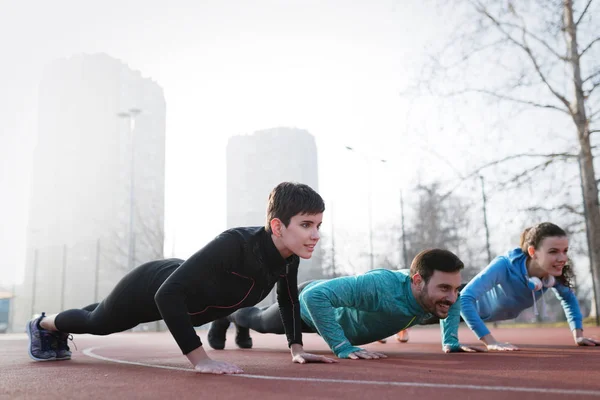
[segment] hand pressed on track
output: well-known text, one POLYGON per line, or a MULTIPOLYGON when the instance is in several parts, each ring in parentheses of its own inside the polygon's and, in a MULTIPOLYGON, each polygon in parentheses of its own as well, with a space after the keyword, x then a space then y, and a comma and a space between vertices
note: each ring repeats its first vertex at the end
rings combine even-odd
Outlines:
POLYGON ((510 343, 504 342, 495 342, 497 343, 492 343, 487 345, 487 350, 490 351, 499 351, 497 352, 504 351, 518 351, 519 349, 518 347, 510 343))
POLYGON ((445 353, 458 352, 467 352, 471 353, 478 352, 484 352, 487 351, 478 347, 462 345, 458 345, 461 347, 453 350, 450 346, 446 345, 442 348, 445 353))
POLYGON ((577 338, 576 339, 576 344, 579 346, 600 346, 600 341, 599 341, 595 339, 584 337, 579 337, 577 338))
POLYGON ((377 359, 388 358, 385 354, 377 352, 373 352, 362 349, 358 351, 348 354, 348 358, 355 360, 360 359, 377 359))
POLYGON ((316 362, 325 363, 337 363, 338 361, 321 355, 317 355, 309 353, 299 353, 293 355, 292 362, 301 364, 310 363, 318 363, 316 362))
POLYGON ((243 373, 243 370, 235 365, 227 362, 213 360, 207 358, 197 363, 194 368, 197 372, 201 373, 212 374, 238 374, 243 373))

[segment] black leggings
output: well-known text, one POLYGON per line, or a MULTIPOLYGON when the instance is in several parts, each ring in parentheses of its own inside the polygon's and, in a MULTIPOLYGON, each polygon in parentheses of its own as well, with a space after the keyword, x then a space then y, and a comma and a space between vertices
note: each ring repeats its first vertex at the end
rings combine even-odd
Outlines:
POLYGON ((160 285, 181 262, 181 260, 172 259, 149 262, 138 267, 121 279, 109 295, 99 303, 91 304, 81 309, 75 309, 67 310, 58 314, 55 319, 56 328, 62 332, 81 334, 85 333, 97 335, 106 335, 131 329, 141 323, 156 321, 163 319, 154 301, 154 295, 160 285))
MULTIPOLYGON (((261 333, 284 334, 285 330, 280 314, 278 303, 275 303, 269 306, 260 308, 256 307, 249 307, 240 309, 227 317, 228 320, 236 324, 238 327, 251 329, 261 333)), ((315 333, 315 331, 302 320, 302 333, 315 333)), ((299 294, 313 280, 299 284, 298 289, 299 294)))

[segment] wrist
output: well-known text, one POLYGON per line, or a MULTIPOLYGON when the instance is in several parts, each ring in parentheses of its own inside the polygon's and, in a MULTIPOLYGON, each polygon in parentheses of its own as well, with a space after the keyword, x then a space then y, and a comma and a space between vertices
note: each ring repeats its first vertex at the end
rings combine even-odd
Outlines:
POLYGON ((489 346, 497 343, 496 339, 490 334, 488 334, 479 339, 487 346, 489 346))
POLYGON ((349 358, 349 355, 352 353, 363 350, 362 348, 356 347, 349 345, 342 350, 338 352, 336 352, 336 354, 339 358, 343 358, 344 359, 349 358))
POLYGON ((190 352, 191 353, 186 354, 186 356, 192 365, 195 366, 200 362, 207 359, 211 359, 210 358, 202 346, 199 346, 199 347, 190 352))
POLYGON ((459 351, 461 348, 461 344, 458 342, 454 343, 447 343, 443 344, 443 349, 444 351, 455 352, 459 351))
POLYGON ((305 352, 304 351, 303 346, 300 344, 295 343, 290 346, 290 348, 291 354, 294 355, 305 352))

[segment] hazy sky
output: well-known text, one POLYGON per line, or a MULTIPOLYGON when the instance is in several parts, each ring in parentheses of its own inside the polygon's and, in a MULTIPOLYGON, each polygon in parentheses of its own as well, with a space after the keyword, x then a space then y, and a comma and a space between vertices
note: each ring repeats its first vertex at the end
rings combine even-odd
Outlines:
POLYGON ((80 53, 103 52, 122 61, 163 86, 167 104, 167 162, 166 181, 167 256, 173 247, 172 238, 176 231, 175 256, 186 257, 225 228, 225 147, 228 137, 280 126, 304 128, 316 137, 320 160, 320 190, 328 203, 333 201, 336 225, 359 231, 366 228, 367 165, 362 158, 343 149, 348 144, 374 159, 388 159, 387 167, 375 160, 373 185, 375 220, 381 223, 398 212, 398 191, 418 178, 456 179, 455 168, 463 172, 481 160, 525 144, 516 136, 495 144, 487 134, 473 135, 488 119, 477 109, 463 110, 462 121, 470 126, 469 133, 453 127, 454 110, 443 109, 433 100, 411 100, 398 93, 413 82, 427 58, 427 50, 441 43, 448 33, 439 28, 446 17, 431 3, 417 0, 379 1, 169 1, 105 1, 93 4, 80 1, 22 1, 0 0, 0 157, 2 168, 0 183, 1 254, 0 283, 20 278, 25 255, 25 236, 32 157, 36 131, 37 86, 44 66, 54 59, 80 53), (447 161, 436 161, 436 154, 443 154, 447 161), (347 171, 342 180, 338 171, 347 171))

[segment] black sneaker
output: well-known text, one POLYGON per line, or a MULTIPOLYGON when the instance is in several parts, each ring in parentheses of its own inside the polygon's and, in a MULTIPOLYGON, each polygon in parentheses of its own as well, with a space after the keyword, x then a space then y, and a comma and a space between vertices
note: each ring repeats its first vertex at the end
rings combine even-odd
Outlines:
POLYGON ((214 349, 219 350, 223 350, 225 346, 226 337, 226 333, 230 323, 229 319, 224 318, 213 321, 208 333, 208 341, 210 346, 214 349))
POLYGON ((59 332, 53 332, 55 339, 55 345, 56 360, 70 360, 72 354, 68 345, 68 340, 73 340, 73 336, 67 333, 59 332))
POLYGON ((51 332, 40 327, 39 322, 45 317, 45 313, 42 313, 38 318, 34 318, 26 325, 26 329, 29 339, 29 344, 28 353, 31 359, 38 361, 49 361, 56 360, 56 353, 53 349, 55 339, 51 332))
POLYGON ((249 333, 249 328, 241 327, 235 324, 236 328, 236 334, 235 341, 238 347, 244 349, 251 349, 253 345, 253 342, 251 337, 249 333))

